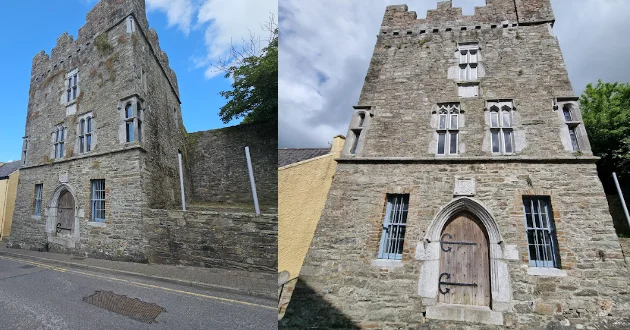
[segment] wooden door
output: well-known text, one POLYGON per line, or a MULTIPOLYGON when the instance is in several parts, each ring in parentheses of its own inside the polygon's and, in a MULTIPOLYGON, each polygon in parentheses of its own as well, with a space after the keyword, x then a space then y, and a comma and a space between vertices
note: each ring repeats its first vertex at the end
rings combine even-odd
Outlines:
POLYGON ((58 235, 69 235, 73 229, 75 221, 75 209, 74 200, 70 192, 65 191, 60 194, 58 205, 58 209, 56 230, 58 235))
POLYGON ((489 248, 487 234, 482 223, 472 214, 468 212, 463 212, 456 215, 447 222, 441 234, 439 293, 438 302, 450 304, 459 304, 483 306, 490 306, 490 281, 489 248))

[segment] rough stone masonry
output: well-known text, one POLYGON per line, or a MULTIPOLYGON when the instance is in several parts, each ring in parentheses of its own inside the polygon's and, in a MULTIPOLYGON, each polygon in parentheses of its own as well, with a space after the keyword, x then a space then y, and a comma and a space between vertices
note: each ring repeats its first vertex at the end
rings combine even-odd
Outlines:
MULTIPOLYGON (((231 196, 251 195, 249 184, 242 175, 235 179, 208 162, 209 157, 194 154, 207 139, 197 139, 194 146, 183 125, 177 77, 170 67, 167 55, 160 48, 156 31, 148 27, 144 0, 101 0, 87 13, 85 25, 80 29, 76 41, 66 33, 59 38, 50 55, 42 51, 33 58, 23 152, 23 166, 19 183, 12 231, 8 244, 13 247, 73 253, 111 259, 146 262, 151 259, 173 262, 185 259, 177 255, 182 249, 191 251, 185 262, 190 264, 244 268, 271 268, 276 254, 268 255, 277 244, 270 240, 268 226, 273 226, 275 214, 256 221, 232 222, 233 215, 226 214, 224 222, 219 214, 192 226, 168 227, 182 217, 197 219, 204 216, 191 213, 172 217, 164 209, 181 209, 178 152, 183 153, 186 197, 189 203, 195 200, 192 182, 216 189, 217 199, 230 201, 231 196), (240 235, 239 222, 250 229, 242 237, 250 238, 225 254, 211 252, 214 245, 225 245, 215 241, 188 243, 191 238, 211 230, 215 239, 240 235), (194 177, 211 167, 215 170, 212 176, 194 177), (232 189, 221 198, 220 185, 229 185, 232 189), (162 249, 167 242, 178 249, 162 249), (169 228, 166 236, 162 228, 169 228)), ((230 132, 221 134, 217 142, 229 149, 224 153, 241 152, 246 142, 256 155, 276 153, 273 137, 236 140, 230 132)), ((265 160, 263 156, 254 158, 254 171, 260 184, 265 188, 275 172, 275 160, 265 160)), ((255 137, 256 125, 236 129, 243 135, 249 130, 255 137)), ((246 171, 246 162, 233 161, 232 167, 246 171)), ((266 200, 269 205, 278 202, 266 200)))
POLYGON ((608 208, 578 106, 553 29, 554 18, 549 0, 488 0, 485 7, 477 7, 473 16, 463 16, 460 8, 453 8, 450 0, 442 2, 422 20, 405 5, 387 6, 371 61, 326 204, 285 317, 279 323, 281 328, 446 329, 630 329, 629 274, 608 208), (443 228, 461 214, 477 219, 488 240, 486 257, 476 257, 479 263, 466 263, 469 257, 459 258, 461 272, 474 267, 488 267, 490 304, 483 306, 444 303, 447 294, 456 294, 461 286, 443 283, 443 254, 466 245, 449 244, 443 228), (526 218, 524 204, 531 199, 547 201, 539 216, 550 221, 545 234, 554 258, 538 256, 531 224, 526 218), (391 227, 391 196, 408 196, 405 226, 391 227), (393 234, 390 228, 399 228, 396 237, 404 241, 398 250, 384 250, 393 234))

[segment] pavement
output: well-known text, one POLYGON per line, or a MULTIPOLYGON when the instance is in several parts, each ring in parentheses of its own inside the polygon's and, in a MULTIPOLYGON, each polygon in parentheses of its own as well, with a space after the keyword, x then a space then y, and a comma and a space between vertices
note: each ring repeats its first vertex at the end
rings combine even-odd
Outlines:
POLYGON ((15 258, 2 254, 0 258, 0 329, 18 330, 43 329, 54 329, 58 330, 75 329, 87 330, 94 329, 243 329, 277 329, 277 303, 268 299, 243 294, 197 288, 186 285, 175 284, 134 276, 118 274, 105 274, 95 270, 55 266, 21 258, 15 258), (99 291, 103 291, 133 299, 140 299, 145 308, 138 308, 134 305, 108 301, 102 307, 88 303, 84 299, 93 295, 99 291), (145 312, 148 303, 153 310, 157 309, 158 315, 147 323, 131 318, 145 312))
POLYGON ((249 295, 268 299, 273 301, 277 301, 277 274, 213 268, 206 268, 186 266, 169 265, 147 264, 78 257, 73 255, 0 247, 0 256, 4 256, 34 261, 48 265, 95 271, 103 273, 130 276, 141 279, 145 279, 216 291, 249 295))

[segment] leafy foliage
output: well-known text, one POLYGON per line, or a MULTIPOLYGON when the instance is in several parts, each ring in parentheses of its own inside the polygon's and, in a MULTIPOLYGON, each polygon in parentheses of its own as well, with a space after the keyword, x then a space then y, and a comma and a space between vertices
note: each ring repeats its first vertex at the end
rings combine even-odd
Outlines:
POLYGON ((595 87, 589 84, 580 98, 580 105, 582 110, 584 123, 590 140, 593 153, 602 158, 598 163, 598 170, 601 178, 605 178, 616 172, 618 176, 626 185, 630 184, 630 83, 623 84, 615 83, 603 83, 600 79, 595 87))
POLYGON ((221 108, 219 115, 224 123, 244 117, 243 123, 267 122, 275 129, 277 121, 278 97, 278 29, 274 28, 270 43, 258 54, 250 54, 239 59, 238 64, 229 66, 226 71, 225 77, 233 77, 232 90, 219 93, 228 100, 227 104, 221 108))

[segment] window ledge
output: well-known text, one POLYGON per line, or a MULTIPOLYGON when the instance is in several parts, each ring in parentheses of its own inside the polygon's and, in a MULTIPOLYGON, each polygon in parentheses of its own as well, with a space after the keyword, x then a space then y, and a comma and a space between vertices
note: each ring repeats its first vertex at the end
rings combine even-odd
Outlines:
POLYGON ((41 214, 40 216, 32 215, 31 214, 31 219, 37 220, 41 220, 41 214))
POLYGON ((89 226, 94 227, 107 227, 107 224, 104 222, 98 222, 90 221, 86 224, 89 226))
POLYGON ((479 85, 480 83, 480 81, 478 80, 471 80, 469 81, 458 81, 457 84, 459 86, 466 86, 479 85))
POLYGON ((372 260, 371 265, 375 267, 384 268, 396 268, 403 267, 404 263, 400 260, 382 259, 374 259, 376 260, 372 260))
POLYGON ((528 267, 527 273, 528 275, 541 276, 562 277, 566 277, 568 273, 564 270, 555 268, 533 267, 528 267))

